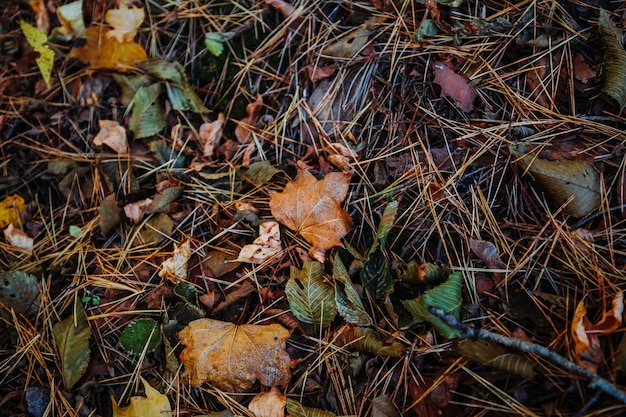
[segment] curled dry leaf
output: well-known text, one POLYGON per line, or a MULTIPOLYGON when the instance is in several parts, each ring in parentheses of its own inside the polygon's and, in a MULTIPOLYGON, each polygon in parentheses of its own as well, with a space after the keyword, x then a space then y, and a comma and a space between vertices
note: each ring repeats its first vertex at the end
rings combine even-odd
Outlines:
POLYGON ((183 281, 187 279, 187 265, 192 253, 189 239, 175 246, 173 256, 164 261, 158 274, 161 278, 166 278, 174 282, 183 281))
POLYGON ((259 393, 253 398, 247 408, 257 417, 284 417, 287 398, 285 394, 281 393, 278 387, 274 386, 268 391, 259 393))
POLYGON ((325 254, 327 250, 335 246, 343 246, 340 240, 347 234, 352 224, 350 216, 342 209, 341 204, 346 196, 350 180, 350 175, 343 173, 330 173, 321 180, 317 180, 312 174, 298 165, 298 172, 295 180, 288 183, 282 193, 270 191, 270 206, 272 214, 277 220, 302 236, 312 247, 309 253, 316 260, 324 262, 325 254))
POLYGON ((279 324, 263 325, 241 325, 210 319, 200 319, 192 322, 179 333, 180 342, 186 346, 180 356, 185 368, 183 375, 190 379, 191 384, 195 387, 207 382, 224 391, 244 392, 250 390, 258 379, 264 386, 285 385, 290 381, 290 358, 285 349, 290 332, 279 324))
POLYGON ((69 39, 74 36, 79 37, 85 37, 85 26, 83 18, 83 4, 82 0, 79 0, 57 7, 56 11, 57 17, 61 26, 53 29, 52 34, 53 37, 60 37, 64 39, 69 39))
POLYGON ((21 249, 25 251, 29 254, 32 254, 33 246, 33 239, 20 229, 14 226, 14 224, 10 223, 7 228, 3 231, 6 241, 13 247, 21 249))
POLYGON ((144 379, 140 378, 145 389, 145 393, 146 397, 136 396, 130 398, 130 405, 123 408, 118 405, 115 399, 111 396, 113 412, 113 417, 140 417, 149 416, 170 417, 173 415, 169 401, 166 395, 162 394, 154 388, 144 379))
POLYGON ((462 76, 456 73, 443 62, 436 62, 433 66, 435 77, 433 82, 441 86, 441 97, 445 96, 450 97, 461 110, 465 112, 470 112, 473 108, 473 102, 477 95, 476 88, 469 85, 468 81, 462 76))
POLYGON ((147 199, 141 200, 131 203, 124 205, 124 212, 126 217, 132 220, 134 224, 140 223, 144 217, 147 211, 146 210, 152 205, 153 201, 152 199, 148 198, 147 199))
POLYGON ((246 110, 248 116, 241 120, 237 125, 235 132, 235 136, 240 144, 247 144, 251 142, 253 138, 252 135, 251 128, 257 125, 258 122, 261 115, 261 111, 263 107, 263 100, 261 95, 257 95, 256 101, 247 105, 246 110))
POLYGON ((603 353, 599 338, 600 335, 607 335, 616 331, 622 325, 622 317, 624 310, 624 294, 621 292, 614 297, 611 310, 605 313, 601 321, 594 325, 591 322, 586 316, 587 312, 583 301, 579 302, 573 317, 571 333, 574 344, 575 357, 578 364, 587 368, 595 372, 603 359, 603 353))
MULTIPOLYGON (((486 265, 489 269, 506 269, 506 264, 501 260, 496 247, 492 242, 482 240, 470 239, 470 248, 474 254, 478 256, 486 265)), ((494 275, 500 282, 504 278, 504 274, 501 272, 495 272, 494 275)))
POLYGON ((259 236, 254 240, 252 244, 245 245, 241 250, 236 261, 241 262, 248 262, 256 264, 261 264, 272 258, 276 261, 279 259, 275 256, 282 252, 282 249, 280 237, 280 230, 278 222, 272 221, 262 223, 259 227, 259 236))
POLYGON ((220 113, 217 120, 207 123, 202 124, 199 130, 199 137, 204 146, 203 155, 206 158, 212 158, 216 149, 219 145, 223 132, 223 126, 225 121, 225 117, 223 113, 220 113))
POLYGON ((125 128, 116 121, 110 120, 100 120, 99 123, 100 130, 93 140, 95 146, 100 146, 105 144, 119 154, 129 154, 129 148, 125 128))
POLYGON ((105 17, 106 22, 113 28, 106 33, 107 38, 115 38, 119 43, 132 42, 137 34, 137 31, 143 21, 145 16, 143 8, 128 8, 126 5, 117 9, 111 9, 106 12, 105 17))

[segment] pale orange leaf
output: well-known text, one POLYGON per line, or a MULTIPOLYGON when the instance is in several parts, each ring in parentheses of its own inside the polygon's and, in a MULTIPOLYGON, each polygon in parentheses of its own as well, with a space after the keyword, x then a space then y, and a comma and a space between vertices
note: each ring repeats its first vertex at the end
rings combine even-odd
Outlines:
POLYGON ((274 386, 268 391, 262 392, 258 394, 253 398, 247 408, 257 417, 284 417, 287 398, 285 394, 281 393, 278 387, 274 386))

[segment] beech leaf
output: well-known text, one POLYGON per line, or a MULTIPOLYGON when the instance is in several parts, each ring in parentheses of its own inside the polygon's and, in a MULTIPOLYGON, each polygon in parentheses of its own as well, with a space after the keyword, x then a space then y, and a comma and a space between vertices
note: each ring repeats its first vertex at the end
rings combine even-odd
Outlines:
POLYGON ((309 253, 317 261, 324 262, 326 251, 335 246, 343 246, 340 240, 347 234, 352 224, 350 216, 340 207, 347 194, 350 179, 350 175, 342 173, 329 173, 322 180, 318 180, 308 171, 299 166, 295 180, 288 183, 282 193, 270 191, 270 206, 272 214, 278 221, 299 234, 308 242, 313 245, 309 253))
POLYGON ((285 290, 290 307, 297 319, 305 323, 319 325, 323 327, 329 325, 335 317, 337 310, 333 286, 329 283, 324 281, 322 264, 314 261, 305 261, 303 267, 302 271, 292 266, 291 271, 291 277, 286 285, 285 290))
POLYGON ((286 385, 290 379, 290 358, 285 349, 290 332, 279 324, 263 325, 242 325, 210 319, 199 319, 192 322, 179 333, 180 342, 186 346, 180 356, 185 368, 183 375, 190 379, 191 384, 195 387, 207 382, 224 391, 244 392, 250 390, 258 379, 265 386, 286 385))
POLYGON ((52 331, 55 344, 59 353, 62 375, 65 388, 68 392, 74 386, 85 372, 89 364, 90 356, 89 341, 91 337, 91 330, 86 319, 84 309, 82 303, 77 303, 74 309, 74 313, 66 318, 62 321, 54 325, 52 331))
MULTIPOLYGON (((621 111, 626 105, 626 53, 614 28, 609 14, 605 9, 600 9, 599 22, 599 29, 605 48, 604 80, 602 90, 608 94, 619 103, 621 111)), ((619 38, 622 38, 620 33, 619 38)))
POLYGON ((348 273, 339 256, 334 257, 333 266, 333 278, 335 282, 335 300, 339 314, 348 322, 363 327, 371 326, 373 322, 366 310, 352 282, 348 273))
POLYGON ((169 401, 166 395, 162 394, 154 388, 144 379, 140 378, 144 387, 146 397, 140 396, 135 396, 130 398, 130 405, 126 407, 120 407, 112 396, 111 398, 113 413, 113 417, 144 417, 148 416, 169 417, 173 415, 169 401))
POLYGON ((458 352, 478 363, 507 371, 525 378, 532 379, 535 375, 534 362, 519 354, 508 352, 506 348, 484 340, 467 340, 460 341, 456 348, 458 352))
POLYGON ((287 411, 291 417, 336 417, 336 414, 325 410, 303 406, 301 403, 292 399, 288 398, 286 403, 287 411))
POLYGON ((591 163, 581 160, 551 161, 542 159, 527 153, 529 149, 528 145, 509 146, 510 153, 520 165, 534 176, 544 188, 557 205, 562 206, 569 198, 574 199, 562 210, 567 214, 576 217, 583 217, 601 206, 601 182, 600 175, 591 163))

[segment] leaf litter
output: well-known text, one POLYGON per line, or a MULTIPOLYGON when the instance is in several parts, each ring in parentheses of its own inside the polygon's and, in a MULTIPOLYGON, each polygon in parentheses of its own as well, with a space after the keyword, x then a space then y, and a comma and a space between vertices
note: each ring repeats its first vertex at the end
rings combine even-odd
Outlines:
POLYGON ((604 10, 564 1, 515 8, 487 1, 364 2, 171 2, 157 5, 135 0, 115 3, 33 1, 0 9, 0 64, 4 73, 0 85, 0 229, 0 330, 8 336, 0 343, 0 380, 4 389, 0 415, 42 411, 62 415, 140 415, 133 405, 167 415, 375 415, 574 414, 623 415, 624 340, 620 321, 625 268, 624 223, 623 89, 622 6, 613 3, 604 10), (443 323, 432 307, 449 312, 460 321, 534 347, 526 350, 483 340, 465 340, 459 327, 443 323), (540 346, 571 360, 555 364, 531 351, 540 346), (131 344, 122 336, 140 322, 149 330, 131 344), (81 345, 74 356, 59 331, 81 345), (597 377, 613 382, 597 391, 597 377), (591 374, 571 372, 584 365, 591 374))

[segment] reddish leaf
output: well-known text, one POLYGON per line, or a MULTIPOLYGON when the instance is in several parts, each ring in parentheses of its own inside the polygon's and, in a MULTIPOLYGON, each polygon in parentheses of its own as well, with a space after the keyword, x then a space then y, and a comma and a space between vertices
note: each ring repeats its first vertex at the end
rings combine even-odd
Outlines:
POLYGON ((471 111, 473 108, 473 102, 477 95, 476 89, 468 84, 468 81, 463 77, 455 72, 442 62, 438 62, 433 65, 435 76, 435 78, 433 82, 441 86, 441 96, 446 96, 451 98, 462 111, 467 112, 471 111))

